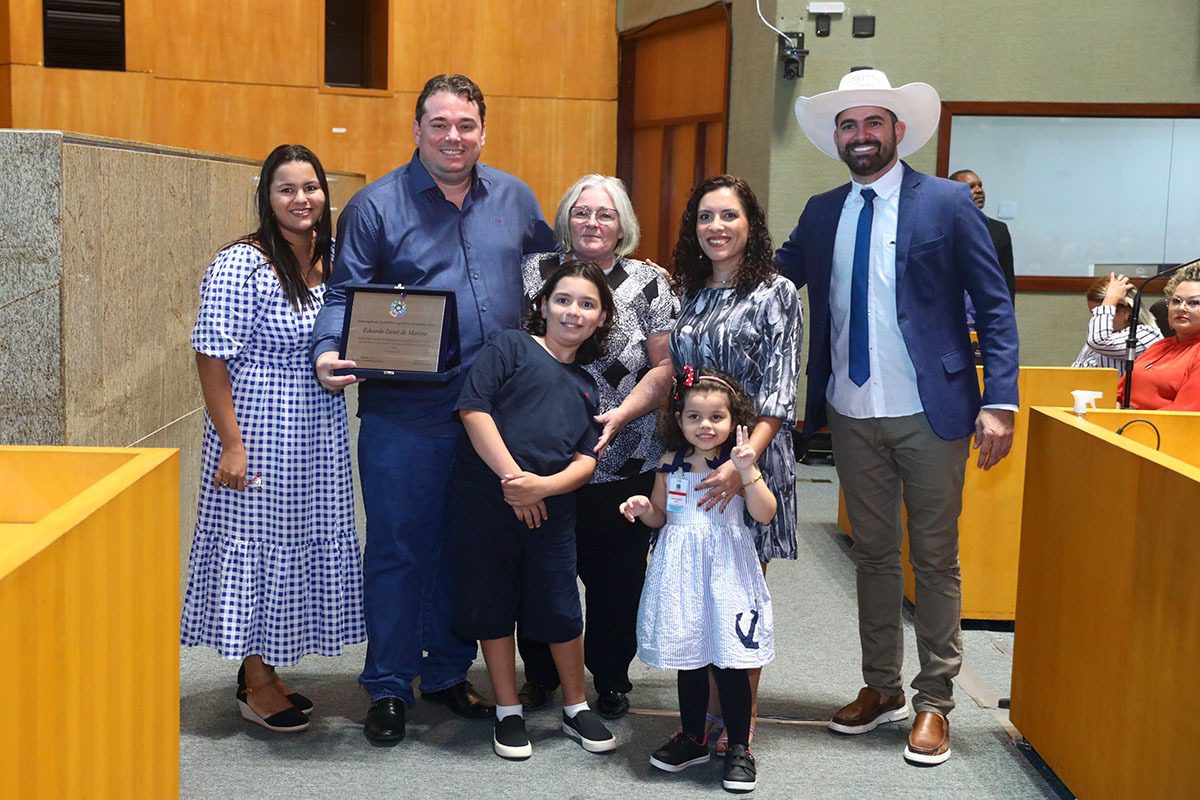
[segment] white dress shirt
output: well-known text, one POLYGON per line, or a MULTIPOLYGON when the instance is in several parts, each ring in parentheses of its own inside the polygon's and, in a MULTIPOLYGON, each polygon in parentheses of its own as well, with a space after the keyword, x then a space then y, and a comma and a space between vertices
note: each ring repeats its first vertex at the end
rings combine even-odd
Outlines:
POLYGON ((826 393, 827 402, 841 415, 858 419, 907 416, 923 412, 915 370, 898 324, 896 292, 895 254, 899 203, 904 166, 899 161, 873 184, 865 185, 853 181, 842 210, 835 239, 829 301, 830 309, 832 352, 832 371, 826 393), (860 388, 848 377, 850 298, 854 251, 858 219, 863 203, 860 191, 868 186, 876 192, 868 267, 868 328, 870 376, 860 388))

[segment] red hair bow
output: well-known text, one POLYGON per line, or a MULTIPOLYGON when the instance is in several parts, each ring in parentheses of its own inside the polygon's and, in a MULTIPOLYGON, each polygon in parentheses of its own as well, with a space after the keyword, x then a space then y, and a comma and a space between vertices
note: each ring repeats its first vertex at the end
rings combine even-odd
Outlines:
POLYGON ((679 374, 674 380, 674 389, 672 398, 675 402, 679 402, 682 397, 681 388, 692 388, 696 381, 695 368, 691 365, 684 365, 681 369, 679 374))

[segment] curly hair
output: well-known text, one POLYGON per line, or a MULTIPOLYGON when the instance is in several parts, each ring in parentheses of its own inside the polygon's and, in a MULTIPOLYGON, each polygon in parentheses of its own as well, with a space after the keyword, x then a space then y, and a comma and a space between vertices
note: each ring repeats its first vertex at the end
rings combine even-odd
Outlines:
MULTIPOLYGON (((731 432, 739 425, 752 428, 757 419, 751 401, 735 378, 718 370, 702 367, 694 368, 686 364, 680 373, 676 374, 667 406, 659 412, 658 429, 659 436, 667 451, 682 451, 687 455, 693 453, 694 447, 685 438, 678 419, 688 396, 695 393, 721 393, 727 398, 731 414, 731 432)), ((721 453, 726 454, 733 448, 733 436, 721 444, 721 453)))
POLYGON ((542 311, 542 304, 549 301, 559 282, 564 278, 577 277, 590 281, 598 290, 602 309, 605 313, 605 320, 580 347, 576 354, 576 363, 585 364, 592 362, 603 354, 607 339, 616 318, 616 309, 612 294, 602 270, 593 263, 574 260, 568 260, 556 268, 546 279, 540 291, 532 300, 524 322, 526 331, 535 336, 544 336, 546 332, 546 321, 542 311))
POLYGON ((1168 298, 1172 296, 1180 284, 1184 282, 1200 282, 1200 259, 1189 264, 1177 272, 1169 279, 1164 288, 1164 295, 1168 298))
POLYGON ((709 193, 724 188, 730 189, 737 195, 746 217, 749 228, 746 246, 734 278, 734 287, 739 295, 745 296, 757 286, 770 281, 777 272, 773 263, 773 247, 764 212, 753 191, 745 180, 731 175, 723 174, 707 179, 693 190, 682 216, 678 238, 673 251, 669 267, 674 285, 686 296, 692 296, 701 290, 713 270, 711 261, 704 253, 697 234, 698 208, 703 197, 709 193))

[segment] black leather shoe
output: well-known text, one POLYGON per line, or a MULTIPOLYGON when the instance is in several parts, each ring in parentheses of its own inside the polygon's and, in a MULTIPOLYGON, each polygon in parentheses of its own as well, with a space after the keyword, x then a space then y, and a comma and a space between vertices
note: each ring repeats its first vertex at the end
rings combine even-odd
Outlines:
POLYGON ((600 694, 597 700, 596 711, 603 717, 610 720, 617 719, 628 713, 630 706, 626 693, 615 691, 608 691, 600 694))
POLYGON ((406 734, 405 723, 405 704, 400 698, 392 697, 385 697, 374 702, 369 711, 363 728, 365 736, 372 741, 383 744, 395 744, 402 740, 406 734))
POLYGON ((543 709, 548 705, 555 691, 555 687, 551 687, 528 679, 518 692, 518 697, 522 704, 525 712, 543 709))
POLYGON ((421 698, 447 706, 455 714, 466 719, 480 719, 492 717, 496 707, 487 703, 481 695, 477 692, 468 680, 439 691, 431 692, 422 692, 421 698))

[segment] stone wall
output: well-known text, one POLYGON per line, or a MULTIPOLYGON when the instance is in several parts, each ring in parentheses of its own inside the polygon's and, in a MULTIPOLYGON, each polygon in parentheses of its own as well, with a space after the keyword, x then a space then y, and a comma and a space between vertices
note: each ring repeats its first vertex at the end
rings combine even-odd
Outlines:
MULTIPOLYGON (((218 248, 254 228, 253 197, 260 164, 222 156, 53 131, 0 130, 0 305, 0 444, 171 447, 181 449, 181 522, 185 557, 194 521, 204 411, 189 338, 198 305, 200 280, 218 248)), ((335 211, 364 183, 362 175, 328 174, 335 211)))

